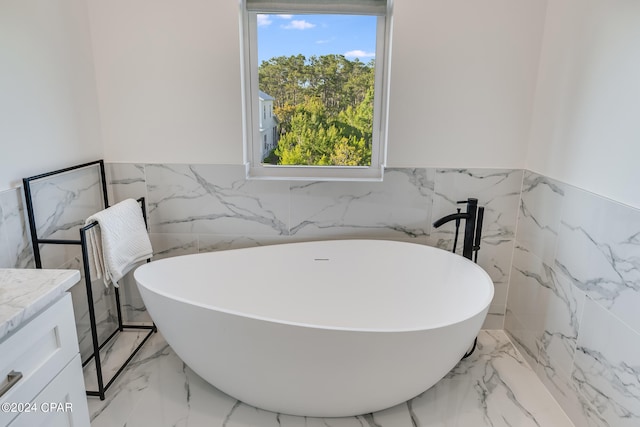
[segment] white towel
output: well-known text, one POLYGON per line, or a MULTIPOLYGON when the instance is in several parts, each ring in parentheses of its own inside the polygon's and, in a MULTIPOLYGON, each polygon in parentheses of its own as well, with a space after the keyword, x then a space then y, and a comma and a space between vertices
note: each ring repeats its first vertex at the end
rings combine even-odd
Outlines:
POLYGON ((97 221, 99 225, 88 230, 87 234, 89 262, 91 274, 95 274, 96 278, 102 278, 106 286, 111 282, 117 287, 117 282, 139 262, 151 257, 153 252, 140 207, 137 201, 133 199, 127 199, 95 214, 86 219, 86 225, 97 221))

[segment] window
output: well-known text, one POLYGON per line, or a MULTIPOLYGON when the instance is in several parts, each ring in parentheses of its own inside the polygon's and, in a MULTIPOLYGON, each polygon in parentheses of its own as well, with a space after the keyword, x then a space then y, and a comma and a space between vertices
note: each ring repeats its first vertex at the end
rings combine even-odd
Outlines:
POLYGON ((386 147, 391 20, 391 0, 241 0, 241 11, 243 59, 243 112, 245 155, 248 178, 343 180, 381 180, 386 158, 386 147), (264 149, 261 132, 273 135, 268 151, 264 149))

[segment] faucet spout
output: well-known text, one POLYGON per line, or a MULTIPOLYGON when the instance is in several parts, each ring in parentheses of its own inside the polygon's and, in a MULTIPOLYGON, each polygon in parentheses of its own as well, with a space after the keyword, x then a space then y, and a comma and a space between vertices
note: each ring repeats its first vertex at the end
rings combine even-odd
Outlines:
POLYGON ((456 213, 448 215, 439 219, 433 223, 434 228, 438 228, 446 223, 450 222, 451 221, 465 219, 469 219, 471 214, 467 213, 462 213, 458 212, 460 213, 456 213))
MULTIPOLYGON (((456 229, 455 240, 457 241, 459 221, 465 219, 465 226, 463 246, 463 250, 462 255, 466 258, 471 260, 474 249, 474 238, 476 231, 481 231, 481 224, 480 229, 476 230, 476 216, 478 209, 478 199, 474 198, 468 198, 467 201, 457 202, 460 203, 466 203, 467 208, 465 213, 458 212, 453 214, 448 215, 437 220, 432 225, 437 228, 450 221, 456 221, 456 229)), ((475 245, 479 247, 479 243, 475 245)), ((478 235, 478 242, 480 238, 478 235)))

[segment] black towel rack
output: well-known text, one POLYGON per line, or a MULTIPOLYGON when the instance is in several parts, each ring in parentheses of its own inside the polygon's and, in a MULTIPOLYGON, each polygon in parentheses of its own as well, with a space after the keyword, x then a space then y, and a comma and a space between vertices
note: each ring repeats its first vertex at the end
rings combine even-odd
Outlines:
MULTIPOLYGON (((91 396, 97 396, 104 401, 106 391, 124 370, 128 364, 157 329, 155 325, 131 325, 123 323, 119 291, 118 287, 114 287, 118 324, 118 328, 114 331, 101 343, 99 342, 93 298, 92 283, 88 260, 87 239, 86 232, 99 224, 96 221, 79 228, 80 240, 62 239, 52 239, 40 238, 37 233, 31 186, 31 182, 64 173, 93 166, 99 167, 104 207, 109 207, 104 161, 102 159, 22 179, 35 264, 36 268, 42 268, 40 249, 39 244, 80 245, 82 252, 82 260, 88 304, 93 349, 93 353, 82 363, 83 368, 94 359, 98 386, 98 390, 87 390, 86 395, 91 396), (126 329, 150 330, 106 384, 103 377, 100 350, 118 334, 126 329)), ((140 203, 145 223, 148 227, 147 223, 145 199, 142 197, 137 200, 140 203)))

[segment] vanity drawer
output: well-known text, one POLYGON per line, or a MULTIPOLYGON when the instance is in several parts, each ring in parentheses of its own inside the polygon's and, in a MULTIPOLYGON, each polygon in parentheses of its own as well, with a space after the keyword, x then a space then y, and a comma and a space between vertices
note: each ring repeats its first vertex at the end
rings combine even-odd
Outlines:
MULTIPOLYGON (((0 398, 0 403, 11 403, 22 404, 32 401, 37 394, 47 386, 51 381, 74 357, 78 352, 78 346, 71 298, 70 294, 66 294, 57 301, 0 342, 0 388, 7 384, 7 375, 13 371, 21 373, 22 377, 7 391, 0 398)), ((0 411, 0 425, 6 425, 19 414, 13 412, 0 411)))
POLYGON ((88 427, 90 423, 84 385, 80 356, 79 353, 55 379, 32 401, 31 406, 35 411, 19 414, 8 427, 34 427, 38 426, 47 427, 88 427))

